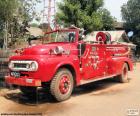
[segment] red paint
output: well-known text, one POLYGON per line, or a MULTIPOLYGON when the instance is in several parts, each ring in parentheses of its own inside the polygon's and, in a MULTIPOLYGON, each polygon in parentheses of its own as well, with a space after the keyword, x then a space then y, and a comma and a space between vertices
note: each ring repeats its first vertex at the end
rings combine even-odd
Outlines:
POLYGON ((9 76, 5 76, 7 77, 5 78, 6 82, 11 84, 25 86, 37 86, 35 87, 41 86, 41 81, 36 79, 31 79, 23 77, 21 78, 17 78, 9 76))
MULTIPOLYGON (((117 75, 121 74, 123 65, 125 63, 127 63, 131 72, 132 68, 133 70, 133 65, 131 59, 129 59, 126 54, 126 56, 118 56, 118 54, 122 54, 126 52, 127 52, 127 46, 125 45, 115 45, 97 44, 93 44, 85 43, 81 41, 80 42, 78 41, 79 35, 79 31, 76 29, 66 29, 58 31, 61 32, 75 32, 75 41, 71 42, 55 42, 44 45, 33 46, 28 48, 25 48, 22 53, 22 54, 16 56, 12 56, 9 61, 16 60, 33 60, 37 62, 38 64, 38 69, 39 70, 30 72, 31 71, 18 71, 23 75, 19 78, 15 78, 11 76, 7 77, 6 78, 6 82, 13 84, 15 84, 25 86, 41 86, 41 84, 35 84, 37 83, 46 82, 50 82, 58 70, 59 68, 63 67, 67 68, 71 68, 75 74, 74 80, 75 78, 76 85, 80 85, 80 81, 85 80, 103 78, 103 77, 117 75), (64 52, 60 54, 54 54, 53 49, 54 51, 57 46, 61 46, 64 50, 64 52), (85 44, 85 49, 84 53, 80 56, 79 55, 79 50, 78 46, 81 44, 85 44), (33 79, 33 83, 32 84, 26 83, 25 78, 33 79), (26 77, 23 76, 26 75, 26 77)), ((65 77, 61 80, 59 88, 62 93, 66 93, 69 86, 69 82, 68 78, 65 77), (66 88, 65 86, 66 82, 68 86, 66 88)), ((47 34, 57 32, 58 30, 55 30, 57 31, 46 33, 47 34)))
POLYGON ((60 92, 63 94, 67 93, 69 89, 70 85, 70 81, 68 77, 67 76, 63 76, 60 81, 59 88, 60 92))

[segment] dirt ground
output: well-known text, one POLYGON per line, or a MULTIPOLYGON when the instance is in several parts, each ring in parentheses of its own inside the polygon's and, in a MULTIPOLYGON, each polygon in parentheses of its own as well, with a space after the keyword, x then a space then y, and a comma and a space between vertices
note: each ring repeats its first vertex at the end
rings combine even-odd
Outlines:
POLYGON ((52 100, 50 96, 46 95, 43 95, 40 91, 39 95, 34 98, 30 99, 20 93, 17 89, 15 90, 1 89, 0 92, 0 113, 1 115, 5 113, 14 113, 25 114, 25 115, 29 114, 36 113, 36 116, 38 116, 42 114, 44 116, 128 116, 126 115, 132 116, 132 114, 136 113, 135 116, 140 116, 140 67, 140 63, 137 63, 137 64, 134 71, 129 73, 130 81, 131 82, 123 84, 115 82, 111 80, 106 80, 94 83, 92 83, 79 87, 76 88, 73 93, 70 99, 66 101, 59 103, 57 103, 53 100, 52 100), (131 111, 136 111, 134 112, 129 112, 131 111))

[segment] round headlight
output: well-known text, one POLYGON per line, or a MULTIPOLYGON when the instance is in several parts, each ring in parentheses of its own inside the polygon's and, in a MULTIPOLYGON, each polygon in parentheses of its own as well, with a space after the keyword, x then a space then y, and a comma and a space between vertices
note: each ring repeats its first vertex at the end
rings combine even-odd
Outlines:
POLYGON ((38 69, 38 65, 37 62, 31 62, 30 67, 30 68, 32 71, 36 71, 38 69))

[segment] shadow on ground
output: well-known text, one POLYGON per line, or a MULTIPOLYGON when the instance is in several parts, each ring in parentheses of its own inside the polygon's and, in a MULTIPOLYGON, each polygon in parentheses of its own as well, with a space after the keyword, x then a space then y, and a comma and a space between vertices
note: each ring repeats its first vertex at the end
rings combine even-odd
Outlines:
POLYGON ((116 82, 112 79, 107 79, 105 80, 99 81, 90 83, 83 85, 80 86, 75 89, 73 93, 73 96, 79 96, 84 94, 88 94, 89 93, 102 91, 115 85, 119 83, 116 82))
POLYGON ((46 103, 56 103, 55 99, 47 92, 45 93, 44 91, 40 90, 38 90, 37 94, 33 95, 26 95, 18 91, 19 92, 6 93, 4 96, 5 98, 11 100, 15 102, 17 102, 21 104, 32 105, 36 105, 46 103))
MULTIPOLYGON (((47 92, 43 92, 45 91, 41 89, 39 90, 38 91, 36 95, 25 95, 22 93, 18 91, 18 93, 15 89, 15 92, 13 92, 7 93, 3 96, 7 99, 11 100, 15 102, 17 102, 21 104, 32 105, 36 105, 46 103, 56 103, 56 102, 52 96, 47 92)), ((72 97, 79 96, 84 94, 88 94, 88 93, 101 91, 105 89, 113 86, 117 84, 117 83, 110 79, 105 80, 96 82, 83 85, 80 86, 75 88, 72 94, 72 97)), ((105 94, 109 94, 107 93, 102 93, 105 94)))

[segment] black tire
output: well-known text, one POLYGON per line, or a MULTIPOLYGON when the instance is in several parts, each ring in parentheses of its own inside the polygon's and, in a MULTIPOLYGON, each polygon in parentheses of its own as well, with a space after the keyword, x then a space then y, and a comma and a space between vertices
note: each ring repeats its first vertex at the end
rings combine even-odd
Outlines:
POLYGON ((129 82, 128 73, 128 66, 125 62, 124 65, 123 65, 121 74, 116 77, 116 80, 122 83, 128 83, 129 82))
POLYGON ((24 86, 20 86, 19 88, 22 93, 26 95, 33 95, 37 94, 37 88, 35 87, 24 86))
POLYGON ((73 77, 71 73, 68 69, 64 68, 60 68, 62 69, 59 69, 52 80, 50 84, 50 91, 53 96, 56 100, 60 102, 61 101, 63 101, 69 99, 72 93, 74 85, 74 82, 73 77))

